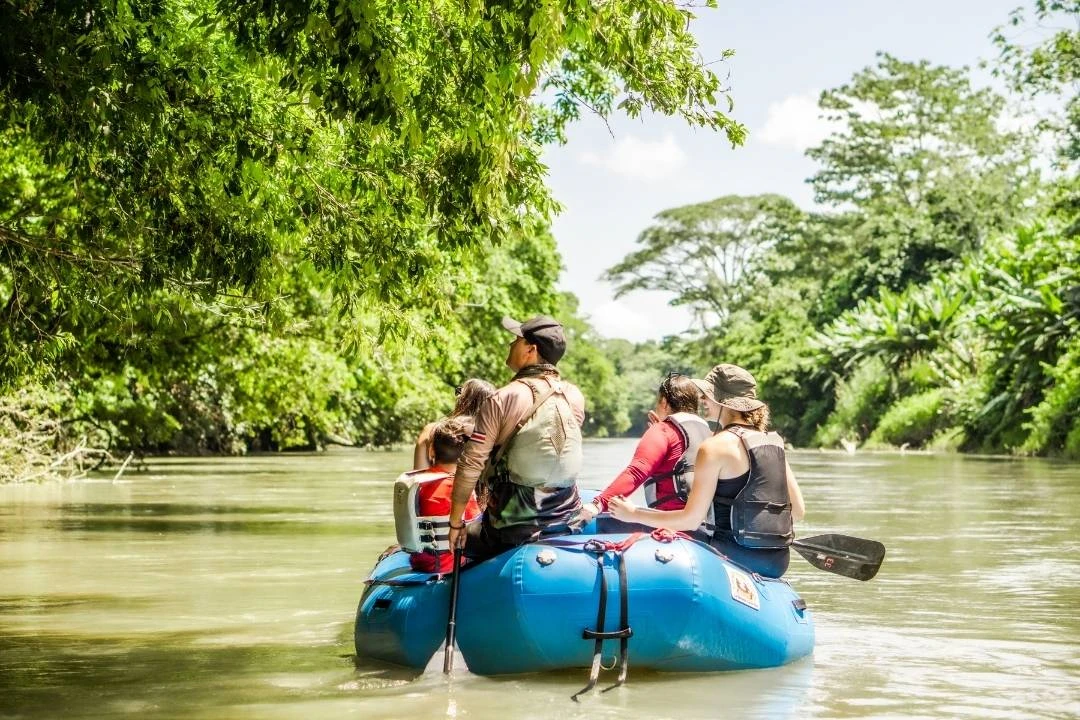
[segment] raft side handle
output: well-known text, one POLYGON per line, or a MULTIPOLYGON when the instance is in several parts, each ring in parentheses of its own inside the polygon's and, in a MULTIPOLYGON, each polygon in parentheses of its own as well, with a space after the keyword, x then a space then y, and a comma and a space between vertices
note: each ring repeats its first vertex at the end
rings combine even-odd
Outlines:
POLYGON ((599 632, 588 629, 584 629, 582 635, 583 639, 599 639, 603 640, 629 638, 633 636, 632 628, 627 627, 616 631, 599 632))

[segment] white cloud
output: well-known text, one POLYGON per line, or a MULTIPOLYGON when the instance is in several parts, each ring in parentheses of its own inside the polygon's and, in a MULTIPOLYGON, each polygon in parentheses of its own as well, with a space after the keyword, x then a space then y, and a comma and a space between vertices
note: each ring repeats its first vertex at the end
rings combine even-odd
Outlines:
POLYGON ((837 129, 837 125, 821 117, 817 103, 819 95, 818 91, 809 91, 802 94, 789 96, 778 102, 771 103, 768 108, 766 120, 763 127, 756 133, 751 133, 751 139, 758 139, 768 145, 790 148, 801 151, 818 144, 826 137, 837 129))
POLYGON ((623 136, 611 149, 602 154, 588 150, 579 156, 579 160, 582 164, 604 168, 616 174, 636 179, 658 180, 672 175, 686 165, 686 155, 678 145, 673 135, 668 133, 659 141, 642 140, 632 135, 623 136))

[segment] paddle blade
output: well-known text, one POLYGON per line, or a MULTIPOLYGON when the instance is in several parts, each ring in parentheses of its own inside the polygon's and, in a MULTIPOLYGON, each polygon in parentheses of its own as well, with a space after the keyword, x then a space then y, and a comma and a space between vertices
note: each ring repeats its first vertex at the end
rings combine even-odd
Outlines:
POLYGON ((809 562, 819 569, 863 581, 871 580, 877 573, 885 556, 885 546, 880 542, 849 536, 834 534, 828 534, 792 541, 792 547, 809 562))

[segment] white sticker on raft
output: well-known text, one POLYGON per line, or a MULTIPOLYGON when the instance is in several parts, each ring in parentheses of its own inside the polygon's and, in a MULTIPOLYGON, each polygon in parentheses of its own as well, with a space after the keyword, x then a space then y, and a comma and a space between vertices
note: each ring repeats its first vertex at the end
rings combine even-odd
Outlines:
POLYGON ((756 610, 760 610, 760 601, 758 592, 753 580, 750 575, 725 564, 731 591, 731 595, 734 600, 756 610))

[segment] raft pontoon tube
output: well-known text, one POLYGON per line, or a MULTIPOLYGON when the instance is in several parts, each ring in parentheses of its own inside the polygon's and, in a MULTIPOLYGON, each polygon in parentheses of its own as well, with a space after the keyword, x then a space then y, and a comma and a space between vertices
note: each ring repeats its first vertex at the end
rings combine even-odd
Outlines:
MULTIPOLYGON (((527 544, 461 570, 456 641, 470 671, 483 675, 509 674, 591 666, 598 646, 605 664, 628 654, 631 666, 662 671, 693 672, 775 667, 811 654, 815 637, 811 612, 786 581, 762 578, 736 565, 706 545, 686 537, 656 532, 626 532, 636 528, 602 516, 586 527, 586 532, 527 544)), ((451 577, 413 572, 404 550, 383 558, 371 572, 355 618, 356 655, 419 669, 424 668, 445 638, 451 577)))

